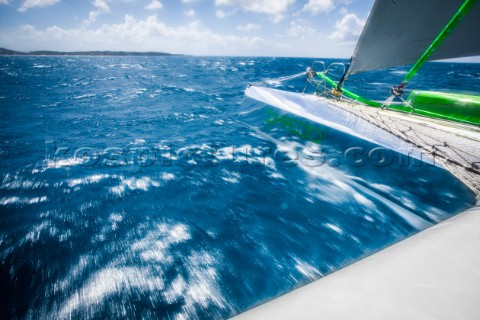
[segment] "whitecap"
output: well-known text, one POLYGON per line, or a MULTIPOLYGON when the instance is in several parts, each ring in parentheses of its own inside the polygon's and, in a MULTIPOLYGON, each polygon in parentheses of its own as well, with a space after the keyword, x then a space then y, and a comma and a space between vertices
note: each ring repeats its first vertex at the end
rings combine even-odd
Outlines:
POLYGON ((61 159, 47 160, 46 167, 49 168, 54 168, 56 169, 78 165, 85 164, 87 160, 83 158, 77 157, 70 157, 72 158, 61 159))
POLYGON ((95 94, 83 94, 85 95, 74 96, 74 99, 83 99, 88 98, 95 97, 95 94))
POLYGON ((23 243, 28 242, 32 242, 32 243, 40 241, 40 237, 43 232, 48 232, 49 236, 54 237, 58 234, 59 230, 49 221, 43 221, 43 222, 32 227, 25 237, 23 241, 23 243))
POLYGON ((136 252, 138 252, 141 258, 145 261, 156 261, 165 263, 173 259, 168 253, 171 246, 184 242, 191 239, 188 227, 182 224, 172 225, 166 223, 162 223, 157 225, 154 231, 150 232, 142 239, 132 245, 132 249, 136 252))
POLYGON ((295 268, 304 276, 310 281, 314 281, 315 280, 322 276, 322 274, 318 269, 311 265, 305 262, 298 259, 295 259, 295 268))
POLYGON ((274 179, 281 179, 286 180, 286 178, 281 174, 277 172, 274 172, 270 174, 270 177, 274 179))
POLYGON ((227 182, 228 183, 236 184, 240 182, 241 175, 238 172, 228 171, 224 169, 225 170, 222 170, 224 176, 221 177, 223 181, 227 182))
POLYGON ((162 180, 165 181, 171 181, 176 179, 176 176, 174 174, 170 173, 163 173, 161 177, 162 180))
POLYGON ((75 187, 81 185, 86 185, 91 184, 98 183, 104 179, 106 179, 110 178, 110 175, 106 174, 96 174, 98 175, 93 175, 85 177, 86 178, 77 179, 73 179, 68 181, 68 186, 71 187, 75 187))
POLYGON ((356 191, 353 195, 353 196, 358 203, 365 207, 373 208, 375 207, 374 203, 361 194, 357 192, 356 191))
POLYGON ((38 189, 42 187, 48 187, 49 185, 48 183, 44 182, 40 182, 23 178, 23 177, 17 175, 13 177, 13 180, 10 180, 9 175, 7 175, 0 186, 0 189, 8 189, 10 190, 23 189, 27 190, 38 189))
POLYGON ((124 219, 124 217, 125 213, 123 212, 121 213, 111 213, 108 220, 111 224, 111 228, 112 230, 116 230, 118 228, 118 224, 122 222, 124 219))
POLYGON ((150 177, 134 178, 125 179, 122 177, 120 177, 121 181, 119 185, 110 188, 109 191, 112 194, 118 196, 123 196, 127 190, 133 191, 134 190, 148 191, 150 187, 159 187, 160 183, 149 178, 150 177))
POLYGON ((70 297, 61 307, 59 313, 59 318, 70 318, 73 312, 79 309, 86 309, 92 306, 102 304, 107 297, 117 292, 134 291, 132 290, 145 291, 162 291, 165 286, 161 275, 152 274, 148 268, 120 267, 115 267, 111 266, 103 269, 94 274, 79 291, 74 292, 70 297))
POLYGON ((344 231, 339 227, 338 226, 331 223, 327 223, 323 225, 328 228, 329 229, 330 229, 339 234, 342 235, 344 234, 344 231))
POLYGON ((3 206, 12 205, 18 205, 33 204, 45 202, 48 200, 48 197, 46 196, 30 198, 24 197, 22 198, 15 196, 11 197, 5 197, 0 199, 0 205, 5 205, 3 206))

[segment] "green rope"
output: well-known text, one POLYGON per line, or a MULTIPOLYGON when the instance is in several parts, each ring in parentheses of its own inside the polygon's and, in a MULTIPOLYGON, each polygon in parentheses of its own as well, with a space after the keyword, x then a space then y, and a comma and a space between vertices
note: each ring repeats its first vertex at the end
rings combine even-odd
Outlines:
MULTIPOLYGON (((474 5, 476 2, 476 0, 466 0, 454 16, 425 52, 408 73, 405 77, 402 83, 404 85, 415 75, 425 62, 429 59, 432 54, 443 42, 454 29, 462 19, 474 5)), ((472 30, 473 33, 477 31, 472 30)))

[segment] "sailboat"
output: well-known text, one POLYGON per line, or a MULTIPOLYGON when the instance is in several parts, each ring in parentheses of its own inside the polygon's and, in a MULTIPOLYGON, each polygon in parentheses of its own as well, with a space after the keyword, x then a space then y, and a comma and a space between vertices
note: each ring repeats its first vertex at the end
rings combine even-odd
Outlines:
POLYGON ((304 72, 307 83, 315 88, 315 94, 297 93, 273 89, 257 85, 250 85, 245 92, 246 96, 269 105, 347 133, 417 159, 430 162, 451 172, 471 189, 480 200, 480 96, 467 94, 414 90, 406 97, 408 83, 427 61, 480 55, 480 4, 475 0, 376 0, 348 65, 344 67, 343 75, 337 83, 330 78, 331 66, 326 67, 325 62, 316 62, 304 72), (400 84, 392 86, 390 98, 385 101, 373 101, 348 90, 347 86, 350 75, 410 64, 413 65, 400 84))
POLYGON ((480 319, 478 304, 480 300, 480 200, 480 145, 479 96, 414 90, 406 97, 409 82, 426 61, 480 55, 480 4, 473 0, 376 0, 349 63, 338 82, 332 80, 329 73, 331 68, 320 62, 309 68, 304 75, 315 90, 314 95, 277 90, 257 85, 250 85, 245 92, 248 97, 290 113, 300 116, 396 151, 426 161, 425 154, 437 165, 449 171, 469 187, 477 196, 477 205, 470 209, 360 261, 310 284, 239 315, 239 319, 480 319), (401 83, 391 88, 390 98, 385 101, 372 101, 347 90, 348 77, 353 74, 410 64, 414 65, 401 83))

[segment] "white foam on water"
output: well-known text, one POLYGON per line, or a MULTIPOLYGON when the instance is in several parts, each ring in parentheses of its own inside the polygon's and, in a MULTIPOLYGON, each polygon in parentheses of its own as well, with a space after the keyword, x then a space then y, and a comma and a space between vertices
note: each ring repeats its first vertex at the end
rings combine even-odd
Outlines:
POLYGON ((148 177, 144 177, 138 178, 133 177, 126 180, 123 176, 120 176, 120 183, 118 186, 110 187, 109 192, 114 195, 121 197, 128 191, 136 191, 134 190, 148 191, 152 187, 160 187, 160 183, 148 177))
POLYGON ((74 96, 74 99, 82 99, 94 97, 97 95, 93 94, 83 94, 85 95, 74 96))
POLYGON ((236 184, 240 183, 241 177, 240 173, 223 169, 222 172, 223 176, 221 177, 223 181, 228 182, 226 183, 236 184))
POLYGON ((6 206, 9 205, 27 205, 40 203, 48 201, 48 197, 46 196, 29 198, 27 197, 23 197, 14 196, 10 197, 6 197, 0 198, 0 205, 6 206))
POLYGON ((110 175, 106 174, 95 174, 97 175, 86 176, 88 177, 78 179, 74 179, 70 180, 67 182, 69 187, 75 187, 81 185, 86 185, 98 183, 105 179, 111 178, 110 177, 110 175))
POLYGON ((310 281, 314 281, 322 276, 322 274, 318 269, 311 265, 301 260, 296 258, 295 261, 295 268, 305 277, 310 281))
POLYGON ((344 232, 341 228, 334 224, 330 223, 326 223, 325 226, 326 227, 329 229, 330 229, 339 234, 342 235, 344 234, 344 232))
MULTIPOLYGON (((117 256, 104 267, 90 275, 79 289, 72 290, 74 284, 83 277, 88 268, 94 265, 96 258, 91 256, 82 257, 65 278, 55 284, 58 290, 57 297, 62 297, 62 292, 68 293, 62 301, 56 302, 54 307, 50 309, 49 318, 68 318, 79 312, 83 315, 95 316, 96 312, 101 312, 102 308, 111 296, 120 294, 124 296, 146 294, 150 296, 153 306, 156 302, 176 305, 180 308, 174 318, 179 319, 190 319, 198 314, 198 310, 204 310, 213 305, 224 309, 229 308, 219 285, 220 281, 218 272, 219 260, 208 252, 198 252, 193 249, 189 249, 182 245, 192 238, 188 226, 181 224, 165 223, 154 224, 153 228, 144 225, 139 227, 133 235, 147 231, 142 237, 131 244, 129 249, 124 242, 121 249, 127 252, 127 256, 123 255, 117 256), (182 269, 172 281, 165 282, 166 272, 172 268, 182 269), (141 258, 146 263, 139 267, 130 267, 128 261, 137 257, 141 258), (182 246, 182 256, 178 255, 178 246, 182 246)), ((112 214, 109 219, 116 220, 121 220, 116 214, 112 214)))
POLYGON ((147 268, 121 267, 106 267, 96 273, 86 281, 85 285, 71 296, 61 307, 58 314, 59 318, 71 318, 73 313, 79 309, 88 309, 94 306, 102 305, 106 298, 113 294, 121 292, 144 291, 162 291, 165 285, 161 275, 155 275, 147 268))
POLYGON ((46 167, 46 168, 50 169, 52 168, 57 169, 66 167, 70 167, 78 165, 85 164, 86 163, 86 159, 78 157, 70 157, 72 158, 61 159, 47 160, 46 167))
POLYGON ((0 189, 4 189, 15 190, 20 189, 29 190, 38 189, 44 187, 48 187, 49 183, 26 179, 20 175, 14 175, 13 178, 10 174, 6 174, 4 178, 1 185, 0 184, 0 189))

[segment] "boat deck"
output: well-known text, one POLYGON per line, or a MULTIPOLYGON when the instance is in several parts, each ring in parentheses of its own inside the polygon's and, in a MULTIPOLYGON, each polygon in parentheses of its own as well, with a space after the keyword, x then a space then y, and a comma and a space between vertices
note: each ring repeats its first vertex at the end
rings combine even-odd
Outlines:
POLYGON ((329 101, 329 103, 342 108, 364 119, 388 132, 397 136, 433 157, 435 162, 439 162, 441 166, 448 170, 468 186, 480 197, 480 127, 445 120, 437 119, 385 109, 374 108, 356 103, 341 101, 329 101))
POLYGON ((351 100, 336 100, 320 96, 308 95, 255 86, 250 86, 246 91, 247 96, 275 107, 333 128, 424 161, 432 163, 449 171, 465 184, 480 198, 480 127, 438 119, 367 106, 351 100))
POLYGON ((476 244, 480 243, 480 207, 476 207, 450 219, 319 280, 242 314, 234 319, 238 320, 261 319, 295 319, 299 320, 322 319, 337 320, 350 319, 389 320, 399 319, 424 320, 424 319, 447 320, 453 319, 474 320, 480 319, 480 310, 477 305, 480 300, 480 252, 476 244))

